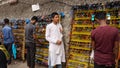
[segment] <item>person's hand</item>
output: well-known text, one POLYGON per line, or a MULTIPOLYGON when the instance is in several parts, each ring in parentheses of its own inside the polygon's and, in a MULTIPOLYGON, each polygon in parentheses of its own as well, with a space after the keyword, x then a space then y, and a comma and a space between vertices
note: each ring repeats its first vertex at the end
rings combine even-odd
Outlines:
POLYGON ((115 59, 116 67, 117 68, 118 68, 118 59, 115 59))
POLYGON ((118 59, 115 59, 116 64, 118 64, 118 59))
POLYGON ((94 60, 94 51, 93 49, 90 56, 90 60, 94 60))
POLYGON ((61 33, 63 32, 63 29, 59 28, 61 33))
POLYGON ((61 41, 59 39, 56 44, 60 45, 61 43, 61 41))

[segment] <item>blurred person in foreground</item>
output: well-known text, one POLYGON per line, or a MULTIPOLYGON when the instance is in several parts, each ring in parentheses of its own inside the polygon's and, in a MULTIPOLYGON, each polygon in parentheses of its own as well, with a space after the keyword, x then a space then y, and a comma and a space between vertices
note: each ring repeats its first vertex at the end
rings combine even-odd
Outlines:
POLYGON ((107 19, 106 18, 106 12, 102 11, 99 12, 98 11, 95 15, 96 22, 97 21, 100 25, 100 26, 93 30, 91 34, 92 43, 92 47, 94 51, 94 68, 115 68, 116 61, 118 57, 119 46, 118 44, 119 40, 118 29, 114 27, 112 27, 107 24, 106 23, 107 19))

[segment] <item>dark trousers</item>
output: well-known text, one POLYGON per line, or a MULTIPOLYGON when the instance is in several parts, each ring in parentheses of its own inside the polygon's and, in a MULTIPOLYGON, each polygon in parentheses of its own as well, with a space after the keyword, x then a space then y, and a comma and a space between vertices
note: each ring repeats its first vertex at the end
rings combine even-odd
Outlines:
POLYGON ((4 51, 3 53, 0 49, 0 68, 7 68, 7 62, 6 57, 4 53, 4 51))
POLYGON ((4 45, 8 52, 10 56, 10 59, 8 60, 8 64, 11 64, 12 56, 12 43, 7 43, 9 44, 4 44, 4 45))
POLYGON ((26 42, 27 54, 27 65, 31 68, 35 68, 35 57, 36 47, 35 43, 30 42, 26 42))
POLYGON ((94 68, 115 68, 115 65, 108 66, 104 65, 99 65, 96 63, 94 63, 94 68))

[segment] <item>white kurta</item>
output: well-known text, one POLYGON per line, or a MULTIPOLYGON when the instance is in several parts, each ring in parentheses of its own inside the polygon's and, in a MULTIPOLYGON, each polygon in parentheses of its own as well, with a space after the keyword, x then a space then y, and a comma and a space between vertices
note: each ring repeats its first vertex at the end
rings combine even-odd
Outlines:
MULTIPOLYGON (((48 24, 46 28, 46 32, 45 36, 47 41, 49 41, 49 58, 51 61, 51 66, 55 66, 57 64, 61 64, 61 62, 65 62, 65 56, 64 45, 62 40, 63 35, 62 34, 61 32, 62 28, 61 24, 56 24, 56 25, 53 23, 49 24, 48 24), (62 44, 61 45, 57 45, 56 43, 58 39, 59 40, 62 41, 62 44)), ((48 61, 49 61, 49 60, 48 59, 48 61)), ((48 64, 49 64, 49 63, 48 62, 48 64)))

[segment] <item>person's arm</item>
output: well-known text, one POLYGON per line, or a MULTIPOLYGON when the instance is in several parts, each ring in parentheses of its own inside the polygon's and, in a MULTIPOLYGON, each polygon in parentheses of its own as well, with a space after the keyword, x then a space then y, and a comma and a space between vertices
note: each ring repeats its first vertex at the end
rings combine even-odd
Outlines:
POLYGON ((95 48, 95 41, 93 40, 91 41, 92 49, 93 51, 95 48))
POLYGON ((92 50, 96 49, 95 48, 95 43, 94 32, 92 30, 91 35, 91 40, 92 50))
POLYGON ((36 34, 36 30, 34 26, 33 31, 33 38, 36 40, 37 39, 36 34))
POLYGON ((14 42, 14 38, 13 33, 11 28, 10 33, 10 37, 12 41, 13 44, 14 42))
POLYGON ((119 43, 120 42, 116 41, 115 41, 114 45, 115 43, 114 49, 115 50, 113 50, 115 55, 115 59, 118 59, 118 55, 119 49, 119 43))
MULTIPOLYGON (((92 45, 91 52, 90 59, 93 60, 94 60, 94 56, 95 44, 94 32, 92 30, 91 35, 91 47, 92 45)), ((90 60, 90 62, 91 62, 91 61, 90 60)))
POLYGON ((59 27, 61 34, 63 31, 63 29, 61 24, 59 22, 60 27, 60 29, 59 27))
POLYGON ((113 51, 115 55, 115 59, 117 60, 118 58, 119 46, 119 32, 117 30, 115 37, 115 39, 113 51))

